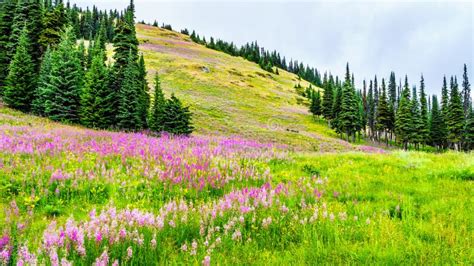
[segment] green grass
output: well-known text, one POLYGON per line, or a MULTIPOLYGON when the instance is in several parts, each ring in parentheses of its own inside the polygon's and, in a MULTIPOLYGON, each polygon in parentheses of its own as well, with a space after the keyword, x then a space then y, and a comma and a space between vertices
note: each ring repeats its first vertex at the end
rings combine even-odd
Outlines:
POLYGON ((137 25, 137 35, 141 44, 140 49, 145 57, 149 81, 153 82, 153 76, 158 72, 162 81, 162 87, 169 96, 173 92, 188 105, 194 114, 194 121, 198 133, 203 134, 238 135, 260 140, 288 144, 298 149, 319 151, 350 150, 354 148, 350 145, 334 139, 337 135, 325 125, 314 122, 308 111, 308 101, 297 93, 294 85, 300 82, 303 87, 308 87, 309 83, 303 80, 299 81, 297 76, 283 70, 279 71, 279 75, 271 74, 263 70, 256 64, 239 57, 235 57, 213 50, 192 42, 189 37, 178 33, 159 28, 142 25, 137 25), (205 69, 209 70, 208 74, 205 69))

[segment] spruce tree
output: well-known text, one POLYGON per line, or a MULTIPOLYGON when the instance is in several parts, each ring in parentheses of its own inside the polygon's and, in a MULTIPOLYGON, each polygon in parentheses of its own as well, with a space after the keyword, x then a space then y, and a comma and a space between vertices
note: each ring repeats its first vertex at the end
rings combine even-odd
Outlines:
POLYGON ((137 93, 139 96, 139 101, 138 105, 139 111, 140 123, 139 128, 147 128, 147 122, 150 105, 148 85, 146 78, 147 72, 146 73, 145 63, 143 55, 141 55, 138 62, 138 78, 137 82, 139 82, 139 86, 136 88, 138 89, 137 93))
POLYGON ((8 50, 10 46, 10 36, 12 32, 12 22, 15 16, 16 2, 12 0, 8 0, 0 6, 0 97, 2 96, 4 88, 7 75, 8 75, 10 62, 12 57, 9 55, 8 50))
POLYGON ((164 130, 169 133, 176 135, 188 135, 192 133, 193 129, 191 122, 191 113, 188 107, 183 107, 181 101, 172 94, 170 99, 167 100, 164 111, 164 130))
POLYGON ((449 103, 449 96, 446 78, 446 76, 444 76, 443 79, 443 84, 441 94, 441 111, 444 118, 444 121, 446 121, 449 119, 448 115, 449 107, 448 109, 449 103))
POLYGON ((162 132, 164 129, 164 113, 166 102, 163 92, 161 88, 161 83, 158 74, 156 74, 155 77, 155 82, 153 102, 152 103, 150 117, 149 122, 149 126, 152 131, 158 132, 162 132))
POLYGON ((66 12, 61 1, 54 9, 53 9, 46 12, 43 19, 43 28, 41 33, 39 37, 39 42, 45 50, 48 46, 55 47, 60 41, 61 37, 61 33, 67 22, 66 12))
POLYGON ((56 50, 51 54, 51 69, 48 89, 51 95, 45 104, 45 112, 47 116, 54 120, 59 121, 79 123, 80 97, 83 84, 83 71, 76 47, 76 39, 72 28, 68 26, 62 34, 61 39, 56 50))
POLYGON ((367 120, 368 126, 370 130, 370 134, 369 134, 372 138, 375 131, 375 104, 373 92, 373 84, 372 79, 370 82, 369 89, 367 97, 367 120))
POLYGON ((322 113, 325 119, 329 121, 333 118, 333 112, 334 92, 334 81, 331 75, 328 82, 327 80, 325 87, 324 85, 324 92, 322 102, 322 113))
POLYGON ((424 144, 426 144, 429 138, 429 124, 428 107, 426 95, 425 91, 425 87, 424 78, 422 74, 420 82, 420 90, 419 94, 420 100, 420 116, 421 122, 419 130, 419 134, 420 142, 424 144))
MULTIPOLYGON (((376 119, 376 125, 377 131, 385 133, 390 128, 391 122, 391 116, 389 108, 387 101, 387 96, 385 84, 385 80, 383 78, 382 80, 382 93, 378 102, 378 105, 377 109, 378 111, 378 115, 376 119)), ((388 137, 387 135, 386 136, 385 135, 386 141, 388 145, 388 137)), ((380 137, 377 138, 380 140, 380 137)))
POLYGON ((459 92, 457 83, 451 77, 451 84, 450 99, 448 107, 448 118, 447 122, 448 132, 448 139, 451 144, 453 144, 455 150, 460 150, 460 143, 462 139, 462 135, 464 126, 464 113, 462 105, 461 96, 459 92))
POLYGON ((90 67, 87 71, 85 78, 84 87, 81 94, 81 123, 87 127, 100 128, 108 128, 111 124, 111 120, 110 116, 111 112, 109 104, 111 98, 113 94, 107 85, 108 71, 104 61, 103 51, 96 53, 93 59, 90 67))
POLYGON ((349 66, 347 63, 346 68, 346 73, 343 91, 342 98, 342 103, 341 110, 339 118, 339 125, 343 131, 347 134, 348 141, 351 135, 355 142, 355 134, 357 130, 359 117, 359 110, 354 88, 352 86, 352 81, 349 70, 349 66))
POLYGON ((26 112, 30 111, 31 107, 31 103, 33 99, 36 82, 35 67, 30 52, 30 48, 31 44, 29 40, 29 33, 25 25, 19 39, 15 54, 9 67, 9 73, 6 79, 6 86, 4 90, 3 100, 8 105, 13 108, 26 112))
POLYGON ((464 127, 464 135, 463 139, 464 149, 468 151, 470 150, 474 150, 474 110, 472 110, 472 106, 471 108, 464 127))
POLYGON ((395 124, 397 139, 402 145, 402 146, 406 151, 408 148, 408 144, 410 140, 411 136, 411 132, 413 131, 412 110, 412 102, 410 99, 410 93, 407 76, 405 79, 405 83, 400 99, 399 108, 398 106, 396 117, 396 124, 395 124))
POLYGON ((468 81, 467 67, 465 63, 464 65, 463 78, 462 88, 463 86, 462 93, 462 97, 464 113, 466 118, 470 115, 471 108, 472 102, 470 101, 472 101, 470 92, 471 92, 469 80, 468 81))
POLYGON ((418 144, 422 142, 423 140, 421 137, 421 133, 424 125, 421 118, 420 104, 417 97, 417 92, 416 87, 413 87, 411 110, 412 114, 412 123, 413 127, 411 132, 410 133, 410 142, 411 142, 416 145, 417 149, 418 148, 418 144))
POLYGON ((342 133, 342 132, 340 124, 340 117, 343 95, 343 91, 342 87, 338 84, 337 86, 336 84, 335 94, 333 103, 332 116, 333 120, 332 118, 331 126, 338 134, 342 133))
POLYGON ((321 114, 321 100, 320 93, 318 90, 315 94, 315 92, 311 93, 311 100, 310 111, 314 116, 318 116, 318 118, 321 114))
POLYGON ((34 99, 32 103, 32 108, 33 112, 37 115, 44 116, 45 114, 46 101, 50 100, 50 95, 51 89, 50 91, 49 83, 51 78, 52 60, 52 50, 48 47, 43 57, 42 65, 41 66, 35 93, 34 99))
POLYGON ((141 124, 141 115, 139 107, 140 95, 137 93, 141 87, 142 84, 138 81, 139 73, 137 64, 135 60, 135 57, 130 50, 130 53, 128 63, 124 73, 124 78, 118 94, 119 96, 119 106, 117 116, 117 124, 119 128, 124 130, 131 131, 135 130, 140 128, 141 124))
POLYGON ((446 141, 447 131, 446 125, 444 119, 444 117, 441 112, 436 95, 432 95, 432 106, 430 122, 430 141, 432 145, 438 149, 442 149, 445 145, 446 141))
POLYGON ((396 90, 397 92, 396 84, 396 80, 395 73, 393 72, 391 72, 388 85, 388 99, 395 112, 396 108, 397 97, 396 90))

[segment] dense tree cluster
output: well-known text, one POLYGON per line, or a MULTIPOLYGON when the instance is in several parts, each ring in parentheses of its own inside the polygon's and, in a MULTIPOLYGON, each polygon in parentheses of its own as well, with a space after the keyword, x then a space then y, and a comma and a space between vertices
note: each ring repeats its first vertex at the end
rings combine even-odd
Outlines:
POLYGON ((403 86, 396 84, 395 72, 390 74, 387 87, 384 79, 382 79, 380 88, 376 77, 368 83, 364 80, 362 90, 355 90, 354 83, 347 66, 345 79, 343 84, 330 74, 323 77, 323 97, 313 97, 310 110, 315 115, 321 114, 338 134, 354 141, 356 135, 364 135, 372 141, 384 142, 388 145, 399 144, 405 149, 412 147, 417 148, 428 145, 432 146, 440 150, 450 148, 457 150, 470 150, 474 149, 473 107, 466 65, 464 65, 463 81, 461 92, 456 77, 451 77, 449 89, 445 76, 441 92, 441 106, 435 94, 430 99, 426 94, 424 79, 421 75, 419 90, 414 86, 410 89, 407 76, 403 86), (318 104, 313 101, 320 101, 321 108, 315 108, 318 104), (318 109, 318 114, 312 111, 318 109))
POLYGON ((158 132, 165 131, 174 134, 190 134, 193 130, 190 111, 173 95, 166 101, 160 87, 155 88, 155 97, 150 108, 150 99, 146 77, 147 73, 143 56, 139 54, 135 29, 133 1, 121 15, 113 15, 109 25, 107 12, 98 11, 95 7, 91 11, 63 5, 62 1, 24 1, 9 0, 1 5, 0 22, 0 45, 2 49, 0 56, 1 69, 0 90, 3 101, 10 107, 26 112, 32 112, 59 122, 80 123, 86 127, 119 129, 129 131, 151 129, 158 132), (114 64, 107 63, 106 45, 111 39, 114 47, 114 64), (78 44, 77 38, 89 37, 88 45, 83 40, 78 44))

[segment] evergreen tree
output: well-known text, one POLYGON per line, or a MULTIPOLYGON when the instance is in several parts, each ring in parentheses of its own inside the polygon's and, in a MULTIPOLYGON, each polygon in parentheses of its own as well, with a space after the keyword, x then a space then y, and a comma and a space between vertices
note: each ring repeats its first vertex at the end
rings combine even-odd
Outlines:
POLYGON ((370 130, 370 134, 373 138, 373 134, 375 133, 375 104, 373 92, 373 83, 374 82, 370 81, 369 89, 367 97, 367 120, 368 126, 370 130))
POLYGON ((334 130, 339 134, 342 133, 342 132, 340 124, 340 117, 342 102, 343 96, 343 92, 342 87, 338 84, 337 86, 336 84, 335 94, 333 103, 332 116, 333 117, 331 125, 334 130))
POLYGON ((60 42, 61 36, 61 32, 67 23, 66 12, 62 3, 59 3, 55 8, 51 10, 46 12, 43 18, 43 28, 41 33, 39 37, 39 42, 44 50, 49 46, 54 47, 60 42))
POLYGON ((347 63, 346 68, 346 75, 345 79, 343 92, 342 97, 342 101, 341 112, 339 118, 339 124, 341 128, 347 135, 348 141, 350 136, 352 136, 355 142, 355 134, 357 130, 359 119, 359 109, 354 89, 352 86, 352 82, 349 70, 349 66, 347 63))
POLYGON ((315 116, 320 116, 321 114, 321 101, 320 92, 318 91, 315 93, 311 93, 311 99, 310 112, 315 116))
POLYGON ((396 110, 397 95, 396 90, 397 92, 396 84, 396 80, 395 73, 393 72, 391 72, 389 81, 388 86, 388 96, 390 105, 393 107, 394 111, 396 110))
POLYGON ((184 107, 178 98, 176 98, 173 93, 170 99, 167 100, 164 111, 164 130, 169 133, 177 135, 188 135, 192 133, 193 129, 191 122, 191 113, 188 107, 184 107))
POLYGON ((327 81, 325 86, 324 87, 324 92, 322 102, 322 113, 325 119, 329 121, 333 118, 333 112, 334 92, 334 81, 331 75, 328 81, 327 81))
POLYGON ((160 132, 164 131, 164 113, 166 102, 163 92, 161 88, 161 83, 158 74, 156 74, 155 77, 155 83, 153 103, 151 109, 149 126, 151 130, 156 132, 160 132))
POLYGON ((444 120, 444 116, 443 116, 439 107, 438 102, 436 95, 432 95, 432 107, 430 123, 430 141, 432 145, 438 149, 442 149, 445 146, 447 133, 446 125, 444 120))
POLYGON ((0 6, 0 97, 2 96, 5 84, 6 78, 8 74, 9 70, 9 65, 12 57, 9 55, 8 50, 10 46, 10 36, 12 32, 12 22, 15 16, 16 4, 14 0, 8 0, 0 6))
MULTIPOLYGON (((391 124, 391 116, 388 103, 387 102, 387 96, 385 84, 385 80, 383 78, 382 81, 382 93, 378 102, 378 105, 377 109, 378 111, 378 115, 376 119, 376 127, 379 132, 381 131, 385 133, 390 128, 391 124)), ((386 141, 388 145, 388 139, 387 135, 385 136, 386 140, 386 141)), ((380 140, 380 137, 377 138, 380 140)))
POLYGON ((81 123, 87 127, 100 128, 108 128, 111 124, 111 119, 110 114, 115 110, 110 110, 109 102, 111 97, 113 97, 113 93, 107 85, 108 71, 104 61, 103 50, 94 56, 90 67, 87 71, 85 78, 84 87, 81 94, 81 123))
POLYGON ((464 128, 464 136, 463 141, 465 150, 474 150, 474 112, 471 106, 471 109, 467 118, 466 121, 464 128))
POLYGON ((410 99, 410 93, 407 76, 405 79, 405 83, 404 88, 401 95, 399 106, 397 110, 395 128, 396 126, 396 133, 398 141, 400 142, 406 151, 408 147, 408 143, 410 140, 412 130, 413 132, 412 109, 412 103, 410 99))
POLYGON ((36 89, 34 99, 32 103, 32 109, 35 114, 39 115, 44 116, 45 114, 46 101, 50 99, 50 89, 49 84, 51 77, 50 75, 52 67, 52 50, 48 47, 43 57, 42 65, 41 66, 36 89))
POLYGON ((411 132, 410 133, 410 142, 411 142, 416 145, 417 149, 418 148, 418 144, 422 142, 423 140, 421 137, 421 133, 424 125, 423 124, 421 117, 420 106, 417 96, 417 92, 416 87, 413 87, 411 110, 412 114, 412 123, 413 127, 411 132))
POLYGON ((30 42, 28 38, 29 35, 26 26, 25 26, 20 37, 16 51, 9 68, 9 73, 6 79, 6 86, 4 92, 3 99, 8 106, 26 112, 30 111, 31 103, 33 99, 36 82, 35 68, 30 52, 30 42))
POLYGON ((146 70, 145 63, 143 55, 141 55, 138 62, 138 78, 139 86, 137 87, 138 91, 137 90, 137 95, 139 95, 139 107, 138 105, 139 111, 140 123, 139 128, 147 128, 147 121, 150 105, 148 85, 146 78, 147 73, 146 70))
POLYGON ((136 93, 140 90, 142 84, 139 81, 139 73, 137 63, 135 62, 135 58, 131 50, 130 52, 128 64, 125 70, 123 82, 119 92, 119 106, 117 116, 117 124, 119 128, 124 130, 131 131, 141 128, 141 113, 139 107, 140 95, 136 93))
POLYGON ((425 87, 424 78, 422 74, 420 82, 420 94, 419 92, 420 100, 420 116, 421 122, 419 130, 419 136, 421 143, 426 144, 429 139, 429 124, 428 107, 426 95, 425 91, 425 87))
POLYGON ((468 78, 467 71, 467 67, 465 63, 464 66, 463 79, 462 88, 463 86, 462 93, 462 97, 464 113, 466 118, 467 118, 470 113, 471 109, 472 101, 470 93, 471 92, 470 85, 468 78))
POLYGON ((457 82, 453 81, 453 78, 451 78, 451 84, 450 99, 448 107, 448 118, 447 122, 448 132, 448 138, 449 142, 453 144, 455 150, 460 150, 460 141, 462 140, 462 136, 464 124, 464 113, 462 105, 461 96, 458 90, 457 82))
POLYGON ((80 98, 83 82, 83 71, 76 47, 76 39, 72 28, 68 26, 62 34, 61 40, 57 48, 51 55, 51 71, 47 90, 50 91, 50 97, 45 103, 45 112, 47 116, 54 120, 59 121, 71 122, 75 123, 79 122, 80 98))
POLYGON ((445 122, 446 121, 449 119, 448 115, 449 107, 448 109, 449 102, 448 89, 447 85, 446 76, 444 76, 443 79, 443 84, 441 94, 441 111, 445 122))

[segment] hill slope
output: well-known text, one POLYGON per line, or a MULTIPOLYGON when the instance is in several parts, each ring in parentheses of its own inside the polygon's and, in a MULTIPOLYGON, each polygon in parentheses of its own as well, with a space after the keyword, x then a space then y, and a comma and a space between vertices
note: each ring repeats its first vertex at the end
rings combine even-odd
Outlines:
MULTIPOLYGON (((188 105, 194 113, 194 121, 198 134, 209 134, 239 135, 250 138, 287 144, 299 148, 318 151, 351 150, 353 146, 343 141, 336 139, 336 135, 323 123, 316 123, 308 112, 307 101, 297 93, 293 86, 299 82, 297 75, 281 70, 279 75, 271 74, 263 70, 256 64, 239 57, 235 57, 213 50, 192 42, 188 36, 176 32, 140 24, 137 27, 137 36, 140 42, 140 48, 145 57, 150 84, 153 80, 154 73, 159 72, 162 82, 162 87, 167 94, 174 93, 188 105)), ((303 87, 309 86, 309 82, 301 81, 303 87)))

